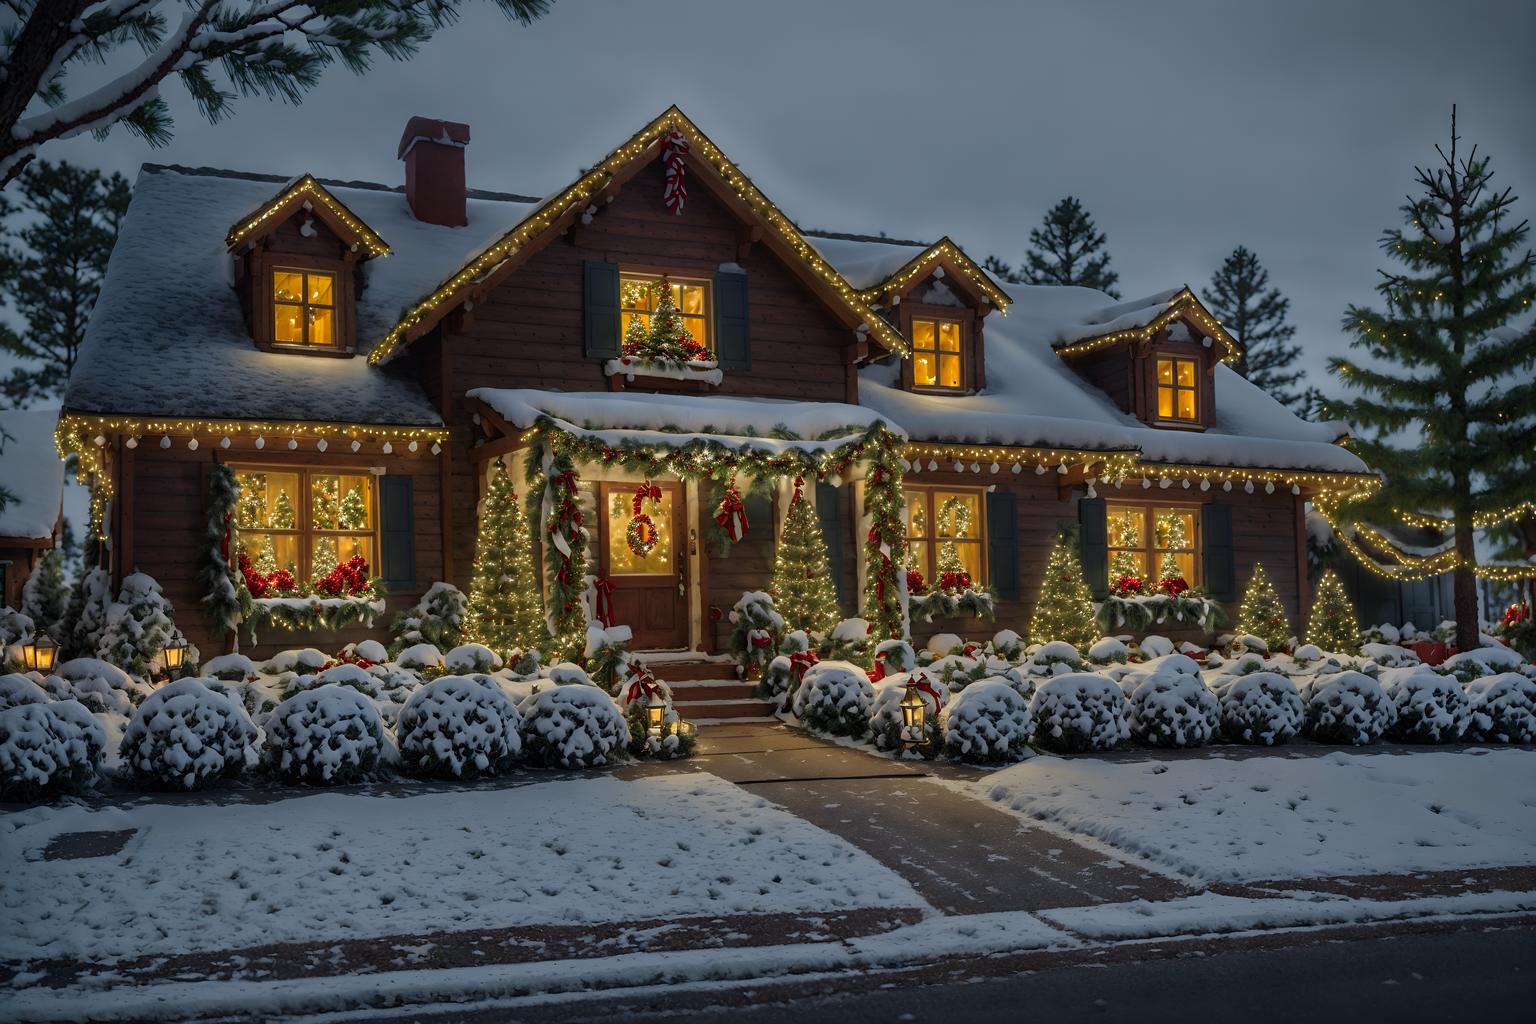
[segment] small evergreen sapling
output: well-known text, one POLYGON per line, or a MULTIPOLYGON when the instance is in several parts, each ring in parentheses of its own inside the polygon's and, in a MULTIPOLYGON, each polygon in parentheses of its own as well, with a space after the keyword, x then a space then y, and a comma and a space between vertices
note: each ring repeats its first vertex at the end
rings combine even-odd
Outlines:
POLYGON ((1253 635, 1264 641, 1270 652, 1280 651, 1290 638, 1290 625, 1280 598, 1264 572, 1262 565, 1256 563, 1240 606, 1239 618, 1236 629, 1238 635, 1253 635))
POLYGON ((816 513, 804 496, 798 479, 775 556, 775 563, 769 592, 788 629, 802 629, 820 636, 826 636, 839 620, 837 600, 826 543, 816 513))
POLYGON ((392 625, 393 639, 388 650, 392 657, 409 648, 422 644, 431 644, 442 652, 458 646, 466 616, 468 601, 464 594, 450 583, 438 581, 431 586, 418 603, 400 614, 392 625))
POLYGON ((1079 651, 1086 650, 1098 637, 1091 593, 1083 577, 1080 561, 1069 538, 1058 538, 1049 556, 1043 586, 1031 620, 1030 644, 1044 644, 1054 640, 1066 641, 1079 651))
POLYGON ((1355 654, 1360 650, 1360 631, 1354 610, 1341 582, 1333 570, 1328 569, 1319 581, 1306 633, 1307 642, 1324 651, 1355 654))
MULTIPOLYGON (((157 581, 146 573, 136 572, 125 577, 116 602, 108 608, 106 623, 98 647, 98 657, 135 676, 144 677, 155 674, 163 666, 164 650, 169 641, 185 639, 175 624, 172 605, 163 595, 157 581)), ((198 660, 197 649, 188 645, 184 663, 194 665, 198 660)))
POLYGON ((63 576, 62 555, 56 550, 49 550, 43 554, 22 589, 21 612, 31 618, 36 628, 46 633, 57 642, 61 642, 65 620, 71 597, 69 584, 63 576))

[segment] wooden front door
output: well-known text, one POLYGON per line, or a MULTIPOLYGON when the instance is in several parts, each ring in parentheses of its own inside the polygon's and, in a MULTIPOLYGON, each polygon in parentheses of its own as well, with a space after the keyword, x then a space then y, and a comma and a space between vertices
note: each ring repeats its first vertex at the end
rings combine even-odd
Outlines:
POLYGON ((601 575, 614 583, 613 603, 616 622, 632 628, 634 649, 686 649, 689 631, 688 598, 686 579, 686 509, 683 489, 679 483, 659 483, 661 499, 644 501, 642 510, 656 524, 656 545, 645 555, 636 554, 625 536, 632 518, 636 485, 604 482, 599 486, 599 546, 601 575))

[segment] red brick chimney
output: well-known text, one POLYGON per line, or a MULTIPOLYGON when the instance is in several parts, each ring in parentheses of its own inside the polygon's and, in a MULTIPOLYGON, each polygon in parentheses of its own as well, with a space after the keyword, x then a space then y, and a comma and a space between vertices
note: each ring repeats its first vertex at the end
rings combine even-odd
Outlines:
POLYGON ((406 198, 414 215, 419 221, 452 227, 467 225, 464 151, 470 139, 469 125, 418 116, 413 116, 406 124, 396 156, 406 162, 406 198))

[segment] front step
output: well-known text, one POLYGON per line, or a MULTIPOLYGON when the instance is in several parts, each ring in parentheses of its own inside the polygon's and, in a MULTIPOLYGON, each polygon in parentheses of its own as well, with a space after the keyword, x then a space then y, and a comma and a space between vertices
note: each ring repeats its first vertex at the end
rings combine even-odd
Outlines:
POLYGON ((639 657, 655 675, 671 684, 694 681, 709 681, 730 680, 735 678, 735 665, 729 662, 687 661, 648 661, 642 652, 639 657))
POLYGON ((673 706, 685 720, 706 722, 719 719, 762 718, 772 718, 774 707, 770 702, 757 700, 680 700, 674 699, 673 706))

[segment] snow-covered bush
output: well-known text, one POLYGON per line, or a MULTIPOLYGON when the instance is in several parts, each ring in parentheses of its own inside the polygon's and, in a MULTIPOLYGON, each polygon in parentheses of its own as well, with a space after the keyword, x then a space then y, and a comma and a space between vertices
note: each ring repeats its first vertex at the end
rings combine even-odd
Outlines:
POLYGON ((266 759, 270 770, 287 782, 326 785, 349 783, 366 776, 377 764, 386 743, 383 724, 372 702, 352 688, 331 684, 301 692, 279 704, 264 721, 266 759))
POLYGON ((403 649, 394 656, 394 663, 400 667, 422 672, 441 672, 444 667, 444 659, 440 649, 429 643, 422 643, 403 649))
POLYGON ((1400 670, 1383 687, 1395 707, 1395 719, 1387 734, 1391 739, 1415 743, 1440 743, 1458 741, 1467 729, 1471 716, 1471 706, 1469 698, 1454 678, 1438 674, 1426 667, 1400 670))
POLYGON ((917 656, 909 642, 902 639, 890 639, 880 642, 875 649, 875 660, 881 673, 886 676, 913 671, 917 666, 917 656))
POLYGON ((858 617, 840 620, 821 643, 818 653, 823 660, 841 660, 864 664, 869 656, 870 642, 870 627, 867 620, 858 617))
POLYGON ((1054 640, 1041 645, 1027 661, 1029 670, 1038 674, 1060 674, 1079 670, 1082 666, 1082 658, 1079 652, 1070 644, 1064 641, 1054 640), (1057 669, 1058 664, 1063 668, 1057 669))
POLYGON ((935 678, 951 692, 958 692, 970 684, 987 674, 986 667, 982 659, 967 656, 956 652, 937 659, 922 668, 924 672, 929 678, 935 678))
POLYGON ((255 665, 249 657, 236 653, 215 656, 203 664, 200 669, 205 676, 231 682, 241 682, 255 678, 258 674, 255 665))
POLYGON ((132 715, 134 707, 154 691, 152 687, 135 679, 122 670, 97 658, 76 658, 57 666, 49 682, 51 686, 58 686, 53 695, 60 699, 74 699, 80 701, 89 711, 114 713, 126 717, 132 715))
POLYGON ((874 696, 873 688, 865 671, 852 663, 840 661, 822 661, 807 670, 794 698, 793 713, 810 729, 833 735, 861 736, 867 727, 874 696))
POLYGON ((1176 748, 1200 746, 1210 741, 1219 724, 1220 709, 1216 698, 1197 677, 1166 672, 1145 678, 1130 694, 1128 722, 1133 736, 1137 741, 1151 746, 1176 748))
POLYGON ((1306 732, 1317 742, 1362 745, 1376 742, 1392 724, 1395 718, 1394 706, 1379 683, 1361 672, 1347 671, 1335 675, 1318 677, 1308 684, 1303 692, 1306 708, 1306 732))
POLYGON ((1420 658, 1412 652, 1400 646, 1381 643, 1367 643, 1362 645, 1361 652, 1363 657, 1375 662, 1380 666, 1390 668, 1414 666, 1420 664, 1420 658))
POLYGON ((1274 745, 1286 742, 1298 734, 1303 724, 1305 708, 1301 694, 1290 679, 1273 672, 1254 672, 1235 679, 1220 697, 1222 731, 1228 739, 1245 744, 1274 745))
POLYGON ((1519 743, 1536 743, 1536 680, 1519 673, 1509 672, 1479 678, 1467 687, 1471 705, 1471 717, 1468 733, 1469 737, 1479 742, 1519 743))
POLYGON ((1028 756, 1030 739, 1034 732, 1035 722, 1028 705, 1006 679, 986 678, 973 683, 952 698, 943 710, 941 718, 945 752, 951 758, 972 763, 994 763, 1016 761, 1028 756))
POLYGON ((233 682, 213 677, 201 677, 209 689, 230 699, 241 707, 256 721, 275 708, 282 695, 280 688, 271 686, 265 680, 257 681, 241 681, 233 682))
POLYGON ((1022 658, 1024 649, 1023 639, 1017 632, 1010 629, 1005 629, 997 632, 990 643, 990 653, 999 658, 1012 662, 1016 662, 1022 658))
POLYGON ((953 653, 957 653, 964 645, 963 639, 958 635, 951 633, 937 633, 930 637, 924 648, 936 658, 941 658, 953 653))
POLYGON ((28 705, 49 703, 50 695, 45 689, 23 675, 14 673, 0 676, 0 710, 28 705))
POLYGON ((400 711, 396 730, 402 768, 413 774, 429 777, 456 778, 497 775, 512 765, 522 751, 521 729, 524 723, 523 716, 509 697, 489 677, 444 675, 419 688, 400 711))
POLYGON ((1160 635, 1150 633, 1139 642, 1138 647, 1146 659, 1153 659, 1166 656, 1175 652, 1175 648, 1171 640, 1160 635))
POLYGON ((96 777, 107 740, 106 733, 87 710, 77 702, 71 700, 54 703, 32 703, 17 705, 0 710, 0 799, 25 801, 59 793, 80 791, 88 787, 96 777))
POLYGON ((107 612, 112 602, 111 575, 105 568, 95 567, 87 572, 76 587, 72 597, 67 621, 71 624, 70 636, 57 638, 71 654, 79 656, 94 656, 99 647, 101 635, 106 625, 107 612))
POLYGON ((1124 664, 1129 661, 1130 649, 1125 643, 1113 637, 1105 637, 1092 644, 1087 653, 1087 658, 1091 661, 1098 664, 1108 664, 1113 663, 1124 664))
POLYGON ((1049 749, 1061 752, 1075 752, 1111 749, 1130 737, 1125 711, 1125 698, 1118 686, 1106 677, 1088 673, 1068 673, 1048 680, 1039 687, 1031 701, 1030 710, 1035 722, 1037 741, 1049 749))
MULTIPOLYGON (((185 639, 175 624, 172 605, 162 594, 160 585, 150 575, 136 571, 123 579, 118 599, 108 609, 97 652, 98 657, 136 676, 149 677, 160 671, 164 663, 164 649, 171 641, 185 639)), ((185 664, 195 665, 199 658, 197 649, 189 644, 185 651, 185 664)))
POLYGON ((375 640, 368 639, 353 644, 349 644, 342 650, 342 659, 352 661, 364 661, 374 665, 380 664, 388 660, 388 652, 385 645, 375 640))
POLYGON ((775 655, 786 625, 771 596, 761 591, 743 592, 729 614, 729 620, 732 624, 730 651, 737 664, 739 673, 744 679, 762 671, 775 655))
POLYGON ((1525 660, 1516 650, 1496 644, 1459 653, 1447 658, 1442 667, 1452 672, 1465 684, 1478 678, 1505 672, 1518 671, 1525 660))
POLYGON ((630 738, 629 727, 621 710, 608 694, 596 686, 568 684, 550 687, 526 697, 519 706, 524 717, 523 734, 528 761, 547 767, 582 768, 606 765, 624 760, 630 738))
MULTIPOLYGON (((912 676, 906 673, 896 673, 874 684, 874 694, 868 725, 869 735, 879 750, 898 750, 911 740, 903 734, 903 718, 900 705, 912 676)), ((916 749, 923 756, 935 756, 941 745, 940 712, 943 706, 942 690, 920 675, 923 686, 917 692, 925 707, 923 734, 916 749)))
POLYGON ((289 678, 282 694, 286 701, 300 692, 330 685, 349 687, 369 697, 377 696, 379 691, 377 678, 368 671, 352 664, 342 663, 330 667, 319 673, 299 675, 289 678))
POLYGON ((323 670, 332 660, 326 653, 314 648, 306 648, 282 651, 272 657, 262 668, 266 673, 278 675, 288 672, 296 672, 313 674, 323 670))
POLYGON ((444 657, 444 670, 450 674, 464 674, 489 673, 502 667, 502 659, 488 648, 478 643, 468 643, 452 648, 444 657))
POLYGON ((129 723, 119 750, 124 764, 144 785, 187 790, 202 788, 215 780, 240 773, 256 762, 257 731, 244 709, 227 697, 209 688, 206 680, 191 678, 168 683, 145 699, 129 723))
POLYGON ((468 602, 466 596, 450 583, 439 581, 432 584, 418 603, 400 614, 391 625, 392 640, 389 651, 396 653, 419 644, 430 644, 441 650, 451 648, 457 644, 462 631, 468 602))

